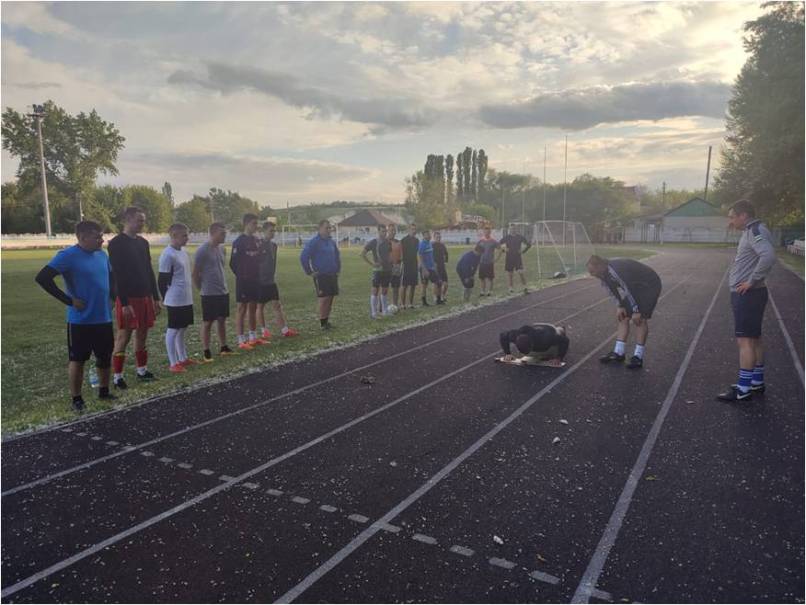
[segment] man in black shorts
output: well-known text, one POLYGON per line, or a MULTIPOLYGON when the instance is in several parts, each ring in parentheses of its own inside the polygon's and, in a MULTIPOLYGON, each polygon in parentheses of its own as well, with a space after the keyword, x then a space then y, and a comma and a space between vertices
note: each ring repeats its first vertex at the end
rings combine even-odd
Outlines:
POLYGON ((391 245, 387 238, 387 227, 383 225, 377 225, 377 237, 368 242, 361 253, 361 258, 368 264, 373 267, 370 303, 370 315, 371 319, 377 319, 379 315, 388 315, 387 295, 392 276, 391 245), (367 257, 370 252, 374 260, 370 261, 367 257), (377 307, 380 301, 380 309, 377 307))
POLYGON ((433 235, 435 240, 432 243, 433 252, 437 275, 441 283, 441 300, 445 303, 448 289, 448 277, 446 265, 449 259, 447 247, 442 243, 441 232, 435 231, 433 235))
POLYGON ((402 274, 401 278, 402 292, 401 308, 414 308, 413 302, 417 286, 419 281, 418 264, 419 239, 416 237, 417 229, 417 225, 413 223, 408 226, 408 235, 402 238, 401 242, 402 250, 402 274))
POLYGON ((563 327, 540 323, 542 324, 525 325, 518 329, 502 332, 499 337, 499 342, 504 353, 504 360, 511 360, 515 357, 511 351, 511 344, 515 346, 522 356, 526 356, 542 360, 552 361, 554 365, 561 365, 567 353, 569 346, 569 340, 563 327))
POLYGON ((338 277, 341 269, 340 254, 337 244, 331 237, 331 225, 327 219, 320 221, 317 234, 307 242, 300 256, 300 261, 306 275, 312 276, 319 303, 319 314, 321 329, 328 330, 333 328, 329 318, 335 296, 339 294, 338 277))
POLYGON ((278 245, 273 241, 276 231, 276 226, 273 222, 267 221, 263 224, 264 236, 259 245, 258 301, 257 318, 259 331, 262 339, 269 342, 272 335, 266 324, 265 313, 265 305, 271 302, 274 312, 276 325, 279 327, 281 336, 285 338, 297 336, 298 332, 292 328, 288 327, 279 294, 279 289, 276 282, 276 271, 278 252, 278 245))
POLYGON ((531 248, 531 244, 519 233, 505 232, 504 237, 500 240, 500 244, 504 247, 506 252, 505 259, 505 270, 508 276, 509 292, 510 294, 514 293, 514 283, 513 274, 517 272, 523 287, 524 294, 528 293, 528 289, 526 285, 526 279, 523 270, 523 255, 531 248))
POLYGON ((236 299, 237 303, 236 320, 236 326, 238 334, 238 348, 248 351, 268 342, 256 335, 256 317, 258 297, 259 246, 255 233, 258 227, 258 216, 247 212, 242 218, 243 232, 233 243, 230 258, 230 267, 236 277, 236 299), (245 330, 245 324, 248 318, 249 327, 248 338, 245 330))
POLYGON ((600 279, 618 305, 617 312, 618 330, 616 343, 613 351, 600 358, 601 363, 624 362, 626 342, 629 335, 630 321, 636 326, 636 342, 634 354, 627 365, 628 369, 638 369, 642 367, 645 347, 648 335, 648 321, 651 317, 661 292, 662 283, 656 272, 646 265, 631 259, 607 259, 594 255, 588 260, 587 267, 590 274, 600 279))
POLYGON ((203 363, 211 363, 213 358, 210 346, 212 323, 216 322, 220 348, 218 353, 223 356, 236 354, 227 346, 226 321, 230 314, 230 298, 224 271, 225 259, 224 244, 227 234, 226 226, 218 221, 209 226, 209 240, 198 247, 194 257, 193 280, 196 288, 200 290, 203 320, 201 334, 203 349, 203 363))
POLYGON ((114 336, 110 306, 114 296, 114 282, 108 256, 102 251, 103 239, 101 227, 93 221, 82 221, 75 226, 78 244, 60 251, 54 257, 38 274, 35 279, 42 288, 67 307, 68 375, 73 410, 81 412, 85 406, 82 394, 83 372, 85 362, 94 354, 99 377, 99 398, 107 400, 116 399, 109 391, 111 358, 114 346, 114 336), (67 290, 66 294, 56 285, 54 279, 57 275, 62 275, 67 290))
POLYGON ((399 308, 400 302, 399 297, 400 293, 402 270, 402 244, 396 237, 396 225, 392 223, 387 226, 387 238, 390 242, 391 250, 390 258, 392 265, 392 270, 390 282, 392 293, 392 302, 395 307, 399 308))
POLYGON ((494 267, 500 258, 500 250, 501 244, 491 236, 491 227, 487 224, 483 230, 483 237, 479 240, 477 245, 481 246, 482 252, 478 270, 478 276, 481 282, 481 296, 491 296, 492 292, 495 275, 494 267), (496 255, 496 249, 499 249, 499 254, 496 255))

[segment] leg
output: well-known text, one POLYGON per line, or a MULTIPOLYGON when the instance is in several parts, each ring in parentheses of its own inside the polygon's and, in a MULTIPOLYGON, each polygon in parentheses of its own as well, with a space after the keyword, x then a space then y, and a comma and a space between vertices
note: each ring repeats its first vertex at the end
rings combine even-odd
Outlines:
POLYGON ((109 366, 103 368, 97 368, 99 379, 99 388, 108 390, 110 383, 110 379, 111 371, 109 366))
MULTIPOLYGON (((212 321, 203 321, 201 329, 201 336, 203 348, 204 351, 208 351, 210 348, 212 321)), ((220 333, 220 326, 219 328, 219 335, 220 333)))
POLYGON ((226 345, 226 318, 221 317, 216 320, 217 324, 217 329, 218 333, 219 343, 222 347, 226 345))
POLYGON ((253 302, 249 302, 248 304, 249 324, 250 332, 254 332, 256 329, 256 310, 257 304, 253 302))
POLYGON ((764 348, 762 336, 754 340, 755 362, 755 366, 764 366, 764 348))
POLYGON ((523 270, 520 270, 519 269, 518 274, 523 286, 525 287, 526 285, 526 279, 523 270))
POLYGON ((257 303, 256 318, 257 327, 260 327, 262 331, 266 327, 265 314, 264 310, 265 308, 265 303, 257 303))
POLYGON ((148 328, 144 327, 138 327, 135 331, 134 345, 136 361, 136 368, 138 376, 143 378, 152 379, 153 375, 148 372, 147 367, 148 354, 146 347, 148 332, 148 328))
POLYGON ((370 317, 374 319, 377 317, 378 295, 378 287, 374 286, 371 287, 370 304, 370 317))
MULTIPOLYGON (((132 331, 124 328, 122 328, 116 333, 112 360, 116 383, 117 381, 122 379, 126 348, 131 338, 132 331)), ((120 383, 121 385, 125 383, 120 383)))
POLYGON ((392 287, 392 295, 393 303, 395 306, 399 306, 399 300, 400 288, 398 287, 392 287))
MULTIPOLYGON (((84 361, 70 361, 68 365, 69 386, 71 397, 77 397, 81 395, 83 379, 84 361)), ((107 372, 107 386, 108 384, 108 370, 107 372)))
POLYGON ((645 346, 649 332, 648 327, 648 320, 642 318, 639 324, 636 328, 636 342, 638 345, 645 346))
POLYGON ((514 271, 508 271, 507 273, 509 289, 512 290, 514 287, 514 271))
POLYGON ((275 319, 276 324, 281 330, 287 326, 286 318, 285 317, 282 306, 279 300, 273 300, 272 303, 275 319))
POLYGON ((737 341, 739 353, 740 368, 744 370, 751 370, 755 367, 756 359, 756 344, 754 341, 758 339, 743 337, 738 337, 737 341))
POLYGON ((247 307, 247 303, 238 302, 237 306, 236 315, 236 326, 239 342, 239 343, 243 340, 245 324, 245 319, 247 307))
POLYGON ((625 344, 629 336, 630 328, 630 321, 629 317, 625 319, 618 322, 617 333, 617 341, 620 341, 625 344))
POLYGON ((319 317, 320 321, 328 318, 329 305, 327 303, 327 297, 319 297, 318 299, 319 317))

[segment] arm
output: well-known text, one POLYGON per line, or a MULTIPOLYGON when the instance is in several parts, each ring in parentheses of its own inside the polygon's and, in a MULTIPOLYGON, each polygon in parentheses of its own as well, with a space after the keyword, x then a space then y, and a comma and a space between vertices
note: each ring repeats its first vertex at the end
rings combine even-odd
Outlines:
POLYGON ((56 276, 60 274, 57 270, 46 264, 35 277, 35 281, 49 294, 67 306, 73 306, 73 299, 60 289, 54 281, 56 276))
POLYGON ((151 286, 152 294, 154 301, 159 302, 160 298, 157 284, 151 261, 150 248, 147 248, 148 266, 150 277, 150 282, 151 286))
POLYGON ((127 307, 129 304, 125 277, 127 270, 125 264, 122 260, 122 253, 118 249, 115 239, 110 241, 108 248, 109 259, 116 282, 117 297, 119 298, 122 307, 127 307))
POLYGON ((526 247, 522 249, 522 250, 521 254, 525 254, 532 246, 532 245, 529 241, 524 238, 522 240, 526 245, 526 247))
POLYGON ((338 246, 334 239, 334 244, 335 256, 336 262, 337 274, 341 272, 341 268, 340 253, 338 246))
POLYGON ((114 273, 110 264, 109 271, 109 294, 110 300, 114 301, 117 295, 117 286, 114 273))
POLYGON ((314 240, 310 239, 305 245, 300 255, 300 261, 303 269, 306 274, 310 276, 313 272, 310 262, 311 258, 311 247, 314 240))
POLYGON ((444 257, 444 261, 446 264, 449 260, 449 256, 447 246, 443 244, 444 257))
POLYGON ((240 243, 236 240, 233 244, 229 264, 231 270, 237 277, 238 273, 238 265, 240 258, 239 253, 240 243))
POLYGON ((173 271, 169 272, 160 272, 159 275, 158 287, 163 300, 164 300, 169 286, 171 285, 173 271))
POLYGON ((761 282, 767 277, 776 260, 775 250, 769 240, 760 233, 753 238, 752 247, 759 257, 750 280, 754 284, 761 282))
POLYGON ((568 350, 570 342, 567 336, 558 334, 557 337, 558 353, 557 357, 561 360, 564 360, 568 350))
POLYGON ((197 290, 201 290, 201 269, 199 265, 199 261, 198 257, 197 257, 193 267, 192 274, 192 280, 197 290))
POLYGON ((499 338, 499 342, 505 355, 511 355, 510 344, 510 331, 505 331, 500 333, 499 338))
POLYGON ((371 266, 375 267, 378 264, 371 261, 367 259, 367 254, 371 251, 372 241, 367 243, 367 244, 363 249, 360 256, 364 261, 371 266))

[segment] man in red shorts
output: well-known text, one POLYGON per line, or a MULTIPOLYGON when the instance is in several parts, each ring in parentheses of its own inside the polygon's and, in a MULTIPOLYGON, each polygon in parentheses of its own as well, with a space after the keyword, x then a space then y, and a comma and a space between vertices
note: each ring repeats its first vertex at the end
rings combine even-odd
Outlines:
POLYGON ((119 389, 127 389, 127 384, 122 376, 127 346, 134 331, 135 337, 134 347, 136 362, 136 375, 139 381, 150 381, 156 379, 147 367, 148 356, 146 345, 148 330, 153 327, 155 318, 161 308, 157 284, 151 261, 149 242, 138 235, 144 228, 146 216, 141 208, 132 206, 125 209, 123 216, 124 231, 113 238, 108 245, 109 257, 117 287, 115 310, 118 327, 112 361, 113 369, 113 385, 119 389))

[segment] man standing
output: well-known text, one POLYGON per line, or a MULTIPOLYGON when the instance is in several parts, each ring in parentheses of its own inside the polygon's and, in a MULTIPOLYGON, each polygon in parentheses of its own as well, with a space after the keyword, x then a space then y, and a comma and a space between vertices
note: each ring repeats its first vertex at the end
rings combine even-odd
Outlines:
POLYGON ((126 208, 123 214, 124 227, 123 232, 113 238, 108 245, 109 257, 117 287, 117 297, 115 306, 118 329, 113 356, 113 383, 116 388, 124 389, 128 386, 123 376, 123 370, 127 346, 134 331, 135 341, 136 376, 139 381, 150 381, 156 378, 147 368, 148 355, 146 347, 147 335, 161 309, 157 285, 151 261, 149 242, 138 235, 144 228, 146 216, 142 209, 133 206, 126 208))
POLYGON ((396 226, 393 222, 387 229, 391 250, 390 255, 390 259, 392 266, 390 283, 392 290, 393 305, 398 308, 401 302, 399 301, 401 281, 402 269, 402 246, 400 241, 396 237, 396 226))
POLYGON ((266 326, 265 313, 265 307, 267 303, 272 302, 276 325, 280 328, 281 336, 285 338, 293 337, 298 335, 297 331, 288 327, 280 300, 278 287, 276 283, 276 273, 278 250, 277 244, 273 241, 276 231, 275 223, 268 221, 263 224, 264 236, 260 244, 259 268, 258 309, 257 313, 262 338, 268 341, 271 337, 271 333, 266 326))
POLYGON ((729 274, 729 280, 736 338, 739 352, 739 382, 717 397, 723 401, 738 401, 751 399, 753 392, 763 393, 765 389, 764 378, 764 352, 762 338, 762 322, 768 295, 765 281, 776 259, 772 235, 765 225, 755 217, 755 209, 748 200, 740 199, 732 205, 728 213, 729 223, 732 228, 742 231, 734 261, 729 274))
POLYGON ((500 257, 500 253, 496 256, 495 251, 501 247, 501 244, 491 236, 491 228, 489 225, 484 227, 483 232, 483 236, 478 243, 482 249, 482 254, 479 266, 479 275, 482 289, 481 296, 491 296, 495 274, 494 269, 495 264, 500 257))
POLYGON ((402 252, 402 274, 401 278, 402 286, 402 308, 414 308, 413 302, 416 288, 419 282, 417 260, 420 240, 416 237, 417 227, 413 222, 408 228, 408 235, 402 238, 401 242, 402 252))
POLYGON ((219 354, 223 356, 236 354, 227 346, 226 329, 226 320, 230 315, 229 293, 224 272, 224 255, 223 244, 227 236, 226 226, 222 223, 216 222, 209 226, 209 240, 200 246, 194 255, 193 280, 201 294, 202 314, 203 320, 201 334, 203 349, 203 362, 208 363, 213 361, 210 345, 212 324, 216 321, 220 350, 219 354))
POLYGON ((469 302, 474 285, 474 277, 480 261, 481 256, 483 251, 480 245, 477 244, 472 250, 463 254, 456 266, 456 270, 464 289, 463 296, 464 302, 469 302))
POLYGON ((158 285, 168 317, 165 341, 169 364, 169 371, 173 373, 184 373, 186 367, 197 363, 188 357, 185 340, 185 333, 188 326, 193 324, 193 299, 191 283, 191 268, 189 255, 182 249, 188 242, 188 227, 181 223, 175 223, 169 227, 170 245, 164 249, 159 259, 159 270, 158 285))
POLYGON ((519 233, 506 233, 500 241, 506 252, 505 259, 505 270, 508 276, 509 292, 510 294, 514 293, 514 281, 513 276, 514 272, 518 273, 525 294, 529 292, 526 283, 526 279, 523 270, 523 260, 522 256, 531 248, 531 244, 519 233))
POLYGON ((427 300, 427 290, 429 282, 433 284, 433 288, 435 304, 439 305, 444 304, 441 298, 441 283, 437 274, 433 248, 431 242, 431 235, 429 230, 425 229, 422 233, 423 238, 418 247, 418 254, 420 265, 422 288, 422 296, 421 298, 423 306, 430 306, 427 300))
POLYGON ((255 234, 258 224, 258 216, 247 212, 242 218, 243 232, 233 243, 230 258, 230 267, 236 277, 236 299, 237 303, 236 320, 236 326, 238 333, 238 347, 243 350, 251 350, 256 346, 266 344, 264 340, 256 336, 256 312, 258 297, 259 247, 255 234), (249 324, 248 339, 245 333, 245 326, 247 315, 249 324))
POLYGON ((391 245, 387 238, 387 229, 385 225, 377 225, 377 237, 369 241, 361 252, 361 257, 365 262, 373 267, 370 303, 370 317, 374 319, 378 318, 378 305, 380 301, 380 312, 383 316, 388 314, 387 294, 392 275, 391 245), (372 262, 367 258, 367 254, 371 252, 373 257, 372 262))
POLYGON ((446 299, 448 287, 448 276, 446 266, 449 259, 447 247, 441 242, 441 233, 438 231, 434 231, 434 241, 432 245, 437 275, 440 281, 441 287, 441 299, 444 303, 446 299))
POLYGON ((628 369, 638 369, 642 367, 645 348, 648 335, 648 321, 651 317, 660 294, 662 286, 660 278, 653 269, 635 260, 614 258, 610 260, 594 255, 588 260, 587 267, 590 274, 600 279, 618 305, 617 312, 618 329, 616 343, 613 351, 600 358, 601 363, 624 362, 626 342, 629 335, 630 321, 636 326, 636 342, 634 354, 627 365, 628 369))
POLYGON ((338 275, 341 269, 340 254, 337 244, 333 240, 330 233, 331 227, 328 220, 321 220, 318 226, 318 234, 309 240, 303 249, 300 258, 303 269, 307 275, 312 276, 319 301, 319 316, 321 328, 326 331, 333 328, 329 321, 329 316, 332 309, 334 297, 338 295, 338 275))
POLYGON ((99 224, 91 221, 82 221, 75 226, 78 244, 58 252, 54 257, 36 276, 36 282, 47 292, 67 306, 68 375, 72 406, 75 411, 80 412, 86 407, 82 394, 83 372, 85 362, 94 354, 99 377, 99 398, 105 400, 117 399, 109 391, 110 369, 114 338, 110 306, 114 284, 108 257, 101 249, 104 241, 99 224), (61 274, 68 292, 64 292, 55 284, 54 277, 61 274))

